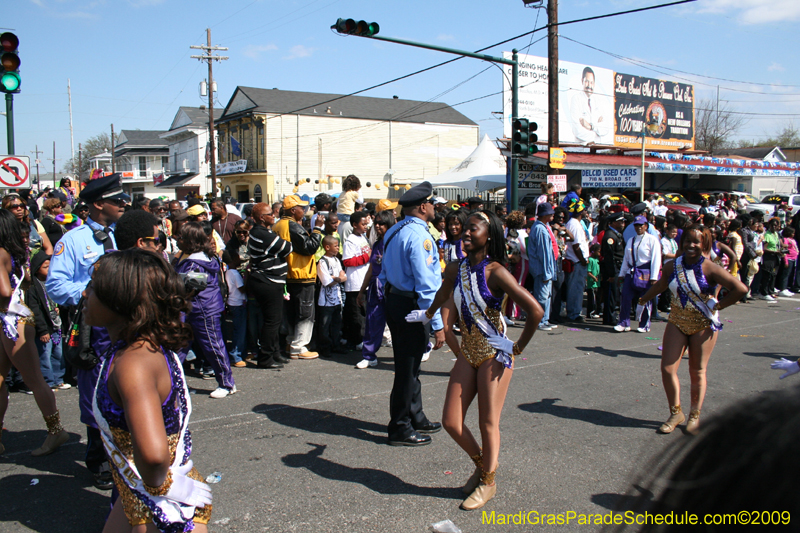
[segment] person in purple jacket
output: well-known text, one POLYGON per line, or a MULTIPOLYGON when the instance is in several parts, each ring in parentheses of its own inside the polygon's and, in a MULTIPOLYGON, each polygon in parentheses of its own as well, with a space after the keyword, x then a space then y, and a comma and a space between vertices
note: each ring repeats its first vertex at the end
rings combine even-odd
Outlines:
POLYGON ((359 369, 377 366, 377 359, 376 352, 380 348, 386 323, 384 307, 384 289, 378 278, 382 269, 382 263, 384 248, 383 237, 387 230, 394 225, 396 221, 394 213, 390 208, 377 213, 374 223, 378 238, 372 249, 368 269, 358 296, 357 302, 359 306, 364 305, 364 296, 366 292, 366 319, 362 351, 363 359, 355 366, 359 369))
POLYGON ((195 293, 192 299, 192 309, 186 316, 186 322, 191 326, 194 333, 194 347, 211 366, 219 387, 209 395, 213 398, 223 398, 237 391, 232 374, 229 357, 222 335, 221 316, 224 310, 224 301, 220 287, 221 265, 215 254, 214 240, 207 235, 201 222, 188 222, 181 227, 178 244, 183 256, 176 266, 176 272, 205 282, 205 288, 195 293))

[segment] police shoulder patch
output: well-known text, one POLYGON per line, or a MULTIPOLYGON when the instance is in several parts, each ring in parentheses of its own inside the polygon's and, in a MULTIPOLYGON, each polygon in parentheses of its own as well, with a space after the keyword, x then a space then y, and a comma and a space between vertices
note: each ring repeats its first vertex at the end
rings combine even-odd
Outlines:
POLYGON ((55 247, 53 255, 57 256, 63 253, 65 247, 63 242, 58 242, 55 247))
POLYGON ((432 251, 432 242, 430 239, 426 239, 423 244, 424 249, 429 252, 432 251))
POLYGON ((613 245, 614 242, 613 238, 609 238, 607 241, 608 246, 609 245, 613 245))

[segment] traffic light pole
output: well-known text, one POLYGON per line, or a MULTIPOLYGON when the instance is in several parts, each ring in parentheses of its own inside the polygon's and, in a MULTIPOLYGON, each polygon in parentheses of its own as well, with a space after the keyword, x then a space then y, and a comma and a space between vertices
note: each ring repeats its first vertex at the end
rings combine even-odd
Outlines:
POLYGON ((14 127, 13 112, 13 94, 9 93, 5 93, 6 107, 7 135, 7 149, 9 155, 15 155, 14 127))
MULTIPOLYGON (((486 61, 512 66, 512 120, 518 116, 518 60, 517 49, 513 50, 512 60, 494 56, 422 43, 401 39, 386 37, 378 35, 356 35, 362 37, 442 52, 479 59, 486 61)), ((519 160, 512 154, 510 183, 507 184, 507 197, 511 210, 516 210, 518 206, 518 176, 519 160)))

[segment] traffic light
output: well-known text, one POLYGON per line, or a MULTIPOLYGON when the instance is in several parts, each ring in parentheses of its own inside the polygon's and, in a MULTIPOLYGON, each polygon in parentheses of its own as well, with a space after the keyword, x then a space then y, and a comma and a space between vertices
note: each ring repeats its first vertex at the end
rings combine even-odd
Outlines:
POLYGON ((539 137, 534 133, 538 128, 537 123, 521 118, 512 120, 512 153, 516 155, 530 155, 535 153, 539 150, 535 144, 539 137))
POLYGON ((0 52, 2 52, 2 56, 0 56, 0 64, 2 67, 2 71, 0 75, 0 92, 7 93, 20 93, 19 89, 21 81, 19 71, 20 61, 18 51, 19 40, 15 34, 8 32, 4 32, 0 37, 0 52))
POLYGON ((331 28, 342 34, 354 35, 368 37, 378 34, 380 29, 379 24, 375 22, 368 23, 365 21, 356 21, 353 19, 345 19, 339 18, 335 24, 331 28))

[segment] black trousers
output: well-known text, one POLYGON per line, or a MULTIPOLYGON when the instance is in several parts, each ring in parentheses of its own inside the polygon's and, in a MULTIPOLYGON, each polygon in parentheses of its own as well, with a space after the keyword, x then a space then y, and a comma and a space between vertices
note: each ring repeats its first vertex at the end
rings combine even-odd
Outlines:
POLYGON ((342 335, 347 341, 348 345, 356 345, 362 343, 365 323, 365 311, 364 307, 357 304, 358 291, 345 292, 345 301, 342 316, 342 320, 343 328, 342 335))
POLYGON ((762 261, 760 271, 762 274, 760 286, 760 294, 765 295, 769 295, 775 290, 776 276, 779 264, 781 258, 777 253, 765 252, 762 257, 762 261))
POLYGON ((85 463, 89 471, 96 474, 100 472, 103 465, 107 460, 105 449, 102 442, 101 432, 98 428, 87 426, 87 446, 85 456, 85 463))
POLYGON ((390 398, 390 421, 388 427, 389 438, 393 440, 402 440, 413 434, 416 428, 428 422, 422 408, 421 385, 419 378, 421 359, 426 347, 429 336, 424 326, 420 323, 407 323, 405 317, 410 311, 419 309, 415 299, 401 296, 388 292, 385 297, 386 320, 392 335, 395 370, 394 383, 390 398))
POLYGON ((618 321, 617 316, 617 309, 619 308, 620 296, 620 289, 615 280, 611 281, 603 280, 601 283, 601 289, 605 297, 603 313, 603 325, 617 325, 618 321))
POLYGON ((587 302, 586 306, 587 310, 587 316, 594 314, 600 314, 601 309, 600 308, 601 305, 600 300, 600 287, 592 288, 587 288, 586 290, 587 302))
POLYGON ((273 363, 276 355, 280 355, 281 347, 279 333, 283 317, 284 297, 284 286, 281 284, 259 280, 252 277, 248 281, 248 288, 255 297, 259 305, 263 319, 260 329, 259 338, 260 349, 257 353, 257 363, 273 363))

